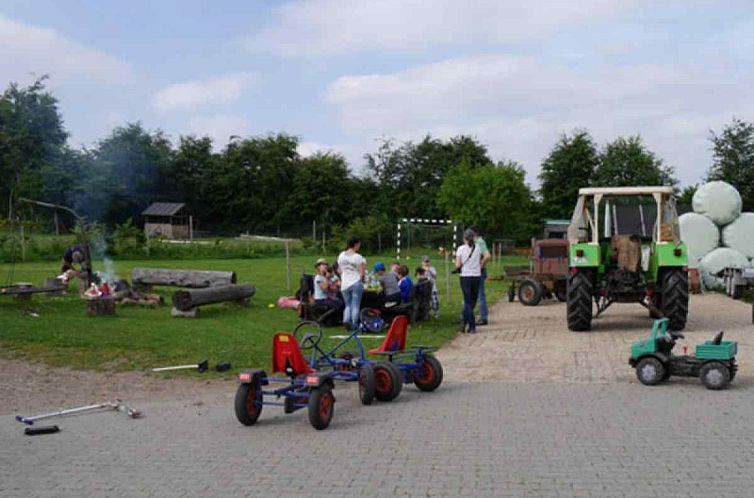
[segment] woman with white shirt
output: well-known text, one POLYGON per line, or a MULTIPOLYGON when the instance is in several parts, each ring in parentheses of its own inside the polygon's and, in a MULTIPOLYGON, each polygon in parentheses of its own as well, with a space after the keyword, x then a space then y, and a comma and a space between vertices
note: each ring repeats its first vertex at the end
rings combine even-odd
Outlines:
POLYGON ((337 261, 341 278, 341 291, 345 305, 343 320, 345 327, 350 330, 358 325, 360 314, 360 304, 364 289, 363 284, 366 268, 366 259, 359 254, 360 244, 360 239, 356 238, 350 238, 347 244, 347 249, 339 254, 337 261))
POLYGON ((456 269, 460 274, 460 284, 464 299, 462 327, 459 331, 462 333, 467 332, 471 334, 476 333, 476 323, 474 315, 474 308, 477 302, 481 277, 481 254, 476 248, 473 231, 468 229, 463 233, 464 243, 457 249, 456 256, 456 269))

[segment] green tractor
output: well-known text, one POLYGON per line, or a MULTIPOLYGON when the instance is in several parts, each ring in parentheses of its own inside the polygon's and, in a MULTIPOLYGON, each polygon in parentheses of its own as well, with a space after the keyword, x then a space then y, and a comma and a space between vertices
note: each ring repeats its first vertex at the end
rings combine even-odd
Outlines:
POLYGON ((569 273, 567 281, 567 317, 569 330, 586 331, 591 330, 592 318, 598 316, 614 303, 637 303, 647 308, 651 318, 667 317, 670 330, 683 330, 687 319, 689 294, 686 246, 680 241, 678 219, 672 186, 645 187, 582 188, 568 231, 569 247, 569 273), (593 314, 593 301, 597 312, 593 314))

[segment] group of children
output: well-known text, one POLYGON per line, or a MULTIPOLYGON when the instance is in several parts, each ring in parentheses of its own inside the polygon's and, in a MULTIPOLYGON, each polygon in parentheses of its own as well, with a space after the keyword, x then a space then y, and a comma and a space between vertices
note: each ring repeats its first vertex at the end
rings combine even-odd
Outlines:
MULTIPOLYGON (((415 284, 409 275, 409 270, 407 266, 396 262, 391 263, 389 273, 381 261, 374 264, 374 271, 371 278, 381 287, 385 294, 385 304, 410 301, 412 292, 415 284)), ((417 280, 416 286, 426 282, 432 286, 431 297, 431 308, 435 317, 439 318, 439 297, 437 289, 437 270, 432 266, 430 257, 425 255, 422 259, 422 265, 415 270, 414 276, 417 280)))

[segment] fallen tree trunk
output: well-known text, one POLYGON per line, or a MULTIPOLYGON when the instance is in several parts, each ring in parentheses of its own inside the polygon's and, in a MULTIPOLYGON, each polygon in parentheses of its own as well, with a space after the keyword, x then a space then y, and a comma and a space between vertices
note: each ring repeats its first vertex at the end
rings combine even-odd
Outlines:
POLYGON ((203 288, 235 284, 236 282, 236 276, 235 272, 229 271, 207 271, 151 268, 135 268, 132 272, 132 281, 133 285, 148 286, 157 285, 172 286, 194 288, 203 288))
POLYGON ((181 311, 189 311, 194 308, 202 305, 230 301, 241 301, 252 297, 255 293, 255 286, 248 284, 237 284, 197 289, 192 289, 178 290, 173 294, 172 301, 175 308, 181 311))

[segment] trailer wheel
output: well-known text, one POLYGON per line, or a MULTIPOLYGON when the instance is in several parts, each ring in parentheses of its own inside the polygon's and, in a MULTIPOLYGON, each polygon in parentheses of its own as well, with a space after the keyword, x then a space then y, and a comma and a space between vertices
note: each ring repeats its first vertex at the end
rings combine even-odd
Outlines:
POLYGON ((335 400, 329 385, 324 385, 318 388, 313 389, 310 395, 308 403, 308 410, 309 420, 312 426, 318 430, 322 430, 328 427, 334 413, 334 406, 335 400))
POLYGON ((381 362, 374 365, 375 379, 375 396, 379 401, 388 402, 396 398, 401 393, 403 381, 401 372, 398 367, 389 362, 381 362))
POLYGON ((669 328, 672 330, 683 330, 686 324, 688 309, 689 294, 688 275, 685 271, 675 269, 665 272, 663 277, 662 304, 661 311, 664 317, 669 318, 669 328))
POLYGON ((591 331, 593 284, 589 274, 583 271, 579 271, 569 275, 567 282, 567 317, 569 330, 574 331, 591 331))
POLYGON ((544 293, 544 289, 541 283, 534 279, 526 278, 519 284, 518 297, 520 302, 526 306, 535 306, 539 304, 542 299, 544 293))
POLYGON ((729 383, 731 379, 730 371, 727 366, 719 362, 712 361, 705 364, 701 367, 699 376, 704 386, 709 389, 714 390, 719 390, 725 388, 729 383))
POLYGON ((423 364, 414 372, 414 384, 421 390, 427 392, 433 391, 439 387, 443 379, 443 370, 440 362, 433 355, 425 355, 423 358, 423 364))
POLYGON ((374 368, 369 364, 364 364, 360 367, 358 377, 359 396, 363 405, 371 405, 375 397, 376 383, 375 375, 376 376, 374 368))
POLYGON ((235 413, 239 422, 247 426, 254 425, 257 421, 262 411, 261 397, 262 397, 260 382, 251 382, 253 383, 239 385, 234 402, 235 413))
POLYGON ((635 368, 638 380, 643 384, 651 386, 656 385, 665 379, 665 367, 659 359, 652 357, 647 357, 640 359, 635 368))
POLYGON ((515 288, 515 286, 512 282, 507 291, 508 302, 514 302, 516 293, 515 288))

